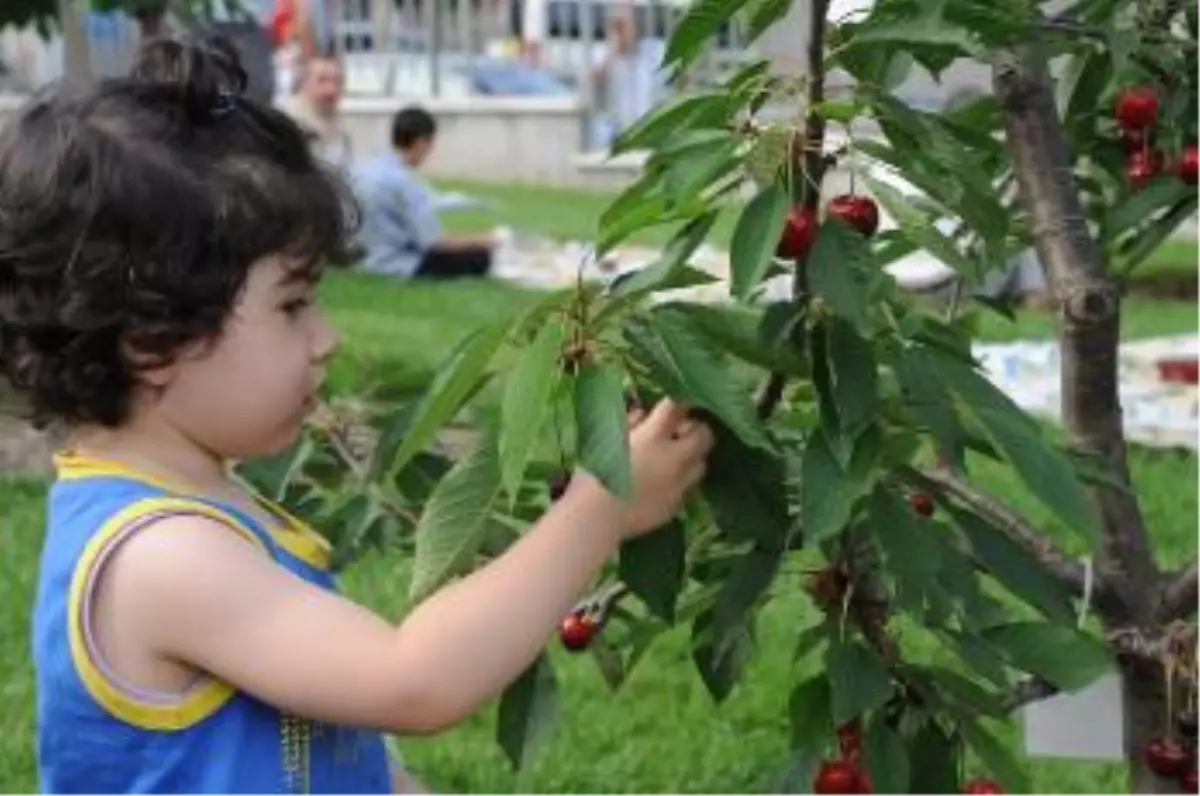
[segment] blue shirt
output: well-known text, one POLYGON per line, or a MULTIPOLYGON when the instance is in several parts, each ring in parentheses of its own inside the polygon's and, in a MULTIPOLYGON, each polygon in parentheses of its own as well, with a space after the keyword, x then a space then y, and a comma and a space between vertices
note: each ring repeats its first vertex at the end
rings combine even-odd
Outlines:
POLYGON ((49 496, 47 533, 42 553, 32 625, 37 703, 37 753, 41 790, 51 793, 387 793, 392 789, 391 770, 381 734, 289 715, 215 678, 205 677, 184 693, 170 694, 147 691, 125 681, 106 664, 91 629, 92 592, 109 553, 157 517, 197 513, 225 524, 293 574, 323 589, 335 589, 329 565, 329 547, 323 538, 275 505, 263 504, 280 521, 268 527, 239 509, 197 495, 185 494, 122 467, 77 456, 59 457, 59 477, 49 496))
POLYGON ((436 209, 436 195, 429 185, 401 160, 397 153, 389 153, 354 167, 352 178, 363 215, 358 241, 366 251, 361 267, 372 272, 398 276, 414 276, 425 254, 442 240, 442 232, 436 209))

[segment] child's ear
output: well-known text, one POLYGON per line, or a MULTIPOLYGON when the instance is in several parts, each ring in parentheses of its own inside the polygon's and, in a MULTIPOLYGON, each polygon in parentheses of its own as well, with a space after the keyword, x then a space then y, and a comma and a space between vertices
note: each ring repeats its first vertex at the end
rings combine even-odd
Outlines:
POLYGON ((165 387, 173 380, 177 372, 179 358, 178 354, 169 357, 153 352, 143 345, 139 345, 135 336, 126 336, 121 345, 122 356, 129 365, 135 380, 143 385, 155 388, 165 387))

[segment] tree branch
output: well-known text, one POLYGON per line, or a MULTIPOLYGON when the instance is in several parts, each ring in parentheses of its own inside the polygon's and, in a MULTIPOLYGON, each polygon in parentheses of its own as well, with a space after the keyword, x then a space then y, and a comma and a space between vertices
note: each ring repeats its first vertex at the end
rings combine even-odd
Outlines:
MULTIPOLYGON (((807 88, 807 102, 804 138, 798 152, 794 145, 789 155, 800 161, 800 185, 789 187, 797 199, 797 203, 815 211, 819 203, 821 187, 827 162, 824 152, 825 120, 815 109, 824 100, 826 19, 830 0, 809 0, 809 35, 806 70, 807 88)), ((772 372, 760 391, 756 403, 757 415, 764 420, 771 415, 782 397, 787 377, 782 372, 772 372)), ((803 304, 807 299, 808 293, 807 256, 795 260, 792 293, 795 304, 803 304)))
POLYGON ((1092 489, 1102 520, 1102 542, 1095 561, 1098 580, 1113 589, 1115 598, 1105 619, 1142 626, 1154 618, 1154 587, 1158 576, 1138 502, 1130 484, 1118 391, 1119 294, 1105 270, 1101 250, 1089 232, 1073 170, 1073 163, 1055 105, 1046 59, 1035 42, 1015 50, 997 51, 993 63, 993 89, 1003 113, 1022 205, 1029 215, 1035 247, 1060 310, 1062 419, 1072 444, 1083 452, 1101 457, 1124 486, 1096 485, 1092 489))
POLYGON ((1160 620, 1165 622, 1186 619, 1196 612, 1198 598, 1198 579, 1200 575, 1195 557, 1189 564, 1173 573, 1168 574, 1161 591, 1159 613, 1160 620))
POLYGON ((1082 594, 1085 584, 1085 570, 1082 564, 1070 558, 1029 520, 997 499, 974 486, 956 474, 946 469, 916 471, 920 476, 935 484, 985 518, 996 528, 1039 560, 1054 577, 1077 594, 1082 594))

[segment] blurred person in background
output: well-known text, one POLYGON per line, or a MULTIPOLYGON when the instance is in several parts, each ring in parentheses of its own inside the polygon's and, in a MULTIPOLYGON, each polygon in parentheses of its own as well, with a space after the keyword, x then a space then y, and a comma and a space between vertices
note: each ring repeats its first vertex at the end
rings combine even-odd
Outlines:
POLYGON ((345 81, 342 65, 336 55, 326 50, 308 58, 299 69, 297 92, 280 100, 280 107, 299 124, 309 138, 314 153, 324 161, 340 169, 347 170, 352 166, 353 154, 350 136, 342 124, 340 113, 345 81))

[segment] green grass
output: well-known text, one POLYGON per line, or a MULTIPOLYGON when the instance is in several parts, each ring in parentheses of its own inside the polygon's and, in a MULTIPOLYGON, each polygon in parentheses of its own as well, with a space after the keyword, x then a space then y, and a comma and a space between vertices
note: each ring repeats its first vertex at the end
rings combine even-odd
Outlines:
MULTIPOLYGON (((404 749, 415 771, 439 792, 773 792, 787 751, 786 697, 798 674, 792 665, 794 633, 811 619, 809 604, 797 591, 795 576, 784 576, 760 623, 760 650, 741 686, 722 708, 713 708, 689 658, 686 629, 666 635, 653 647, 622 691, 610 694, 589 657, 573 658, 554 648, 563 711, 553 739, 528 772, 511 774, 493 740, 493 708, 438 738, 405 741, 404 749)), ((389 381, 419 387, 453 343, 477 324, 533 300, 530 292, 490 283, 443 285, 407 284, 359 274, 335 274, 324 284, 324 300, 347 339, 334 379, 347 385, 362 378, 364 368, 385 372, 389 381)), ((0 526, 7 531, 0 546, 0 714, 5 719, 0 740, 0 792, 34 791, 33 697, 27 630, 43 517, 44 481, 12 479, 1 481, 0 526)), ((1137 492, 1164 566, 1172 566, 1197 551, 1197 456, 1134 448, 1130 456, 1137 492)), ((503 219, 518 226, 567 235, 585 235, 604 199, 586 194, 517 187, 464 187, 503 200, 503 219)), ((403 615, 408 574, 404 560, 375 555, 356 566, 345 578, 347 593, 392 618, 403 615)), ((1089 763, 1030 761, 1036 792, 1124 792, 1119 766, 1089 763)), ((1126 338, 1197 330, 1195 305, 1129 302, 1123 331, 1126 338)), ((981 316, 983 337, 994 340, 1047 335, 1052 328, 1050 315, 1023 312, 1014 325, 991 315, 981 316)), ((982 471, 990 490, 1009 499, 1039 521, 1049 520, 1004 469, 994 466, 982 471)), ((455 224, 475 228, 496 221, 494 216, 461 217, 455 224)))

